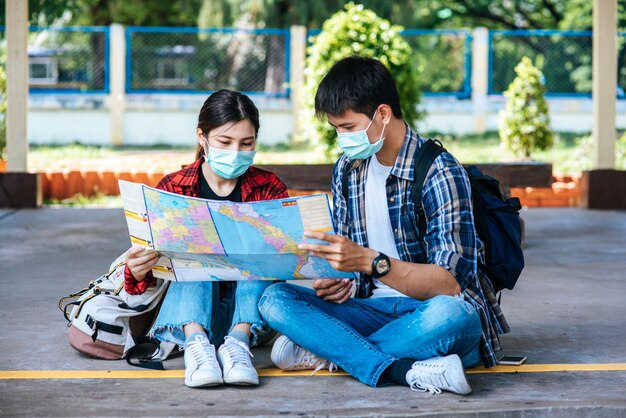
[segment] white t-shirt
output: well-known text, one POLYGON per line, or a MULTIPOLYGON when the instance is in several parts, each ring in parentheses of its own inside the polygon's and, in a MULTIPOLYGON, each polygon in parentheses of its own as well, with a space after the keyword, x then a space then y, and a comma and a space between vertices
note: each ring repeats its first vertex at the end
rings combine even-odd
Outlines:
MULTIPOLYGON (((386 185, 386 181, 391 172, 392 168, 382 165, 374 154, 370 159, 366 180, 365 191, 365 215, 367 238, 369 247, 385 254, 391 258, 400 259, 396 247, 387 204, 386 185)), ((373 291, 372 297, 403 297, 407 296, 376 279, 372 279, 376 287, 373 291)))

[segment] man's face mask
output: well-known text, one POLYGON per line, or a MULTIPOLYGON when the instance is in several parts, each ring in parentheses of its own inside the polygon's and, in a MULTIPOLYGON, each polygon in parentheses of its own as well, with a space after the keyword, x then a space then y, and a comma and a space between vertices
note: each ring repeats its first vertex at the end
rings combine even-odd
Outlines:
POLYGON ((350 159, 366 159, 378 152, 382 148, 384 139, 383 135, 386 124, 383 126, 383 130, 378 141, 372 144, 367 136, 367 132, 373 121, 377 111, 377 109, 367 127, 363 130, 352 132, 347 132, 337 133, 338 137, 338 145, 350 159))

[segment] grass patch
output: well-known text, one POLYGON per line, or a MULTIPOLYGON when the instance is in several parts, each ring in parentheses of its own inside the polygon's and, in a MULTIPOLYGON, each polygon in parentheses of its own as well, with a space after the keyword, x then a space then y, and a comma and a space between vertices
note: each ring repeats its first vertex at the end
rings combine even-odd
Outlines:
POLYGON ((122 208, 122 203, 121 196, 109 196, 99 193, 92 196, 86 196, 80 193, 69 198, 63 199, 48 199, 44 200, 44 205, 53 207, 57 206, 83 208, 122 208))
MULTIPOLYGON (((499 137, 497 132, 488 132, 480 135, 474 134, 460 136, 444 135, 435 132, 429 134, 428 137, 440 139, 445 147, 463 163, 491 163, 516 161, 515 156, 509 151, 501 146, 499 137)), ((547 151, 540 151, 533 153, 532 160, 546 162, 552 162, 554 173, 568 173, 575 174, 589 168, 590 162, 585 154, 581 151, 580 144, 581 138, 588 135, 577 133, 560 132, 555 134, 555 145, 547 151)))
MULTIPOLYGON (((29 154, 29 166, 36 170, 70 167, 81 162, 85 165, 100 160, 101 164, 114 165, 118 157, 141 156, 142 151, 147 154, 141 162, 154 170, 175 171, 183 164, 189 163, 193 157, 194 146, 168 146, 161 144, 146 146, 131 146, 117 147, 84 145, 77 142, 67 145, 33 145, 29 154), (178 155, 172 160, 163 159, 161 151, 178 155)), ((512 153, 501 147, 497 131, 492 131, 481 134, 452 135, 435 132, 423 133, 424 137, 439 138, 447 149, 463 163, 492 163, 517 161, 512 153)), ((582 140, 590 134, 561 132, 556 134, 554 147, 547 151, 537 152, 532 155, 533 160, 553 163, 554 172, 576 174, 591 167, 591 159, 589 139, 582 140)), ((258 144, 255 164, 308 164, 333 163, 322 153, 306 142, 292 144, 281 143, 270 145, 258 144)), ((626 162, 617 158, 617 169, 626 169, 626 162)))

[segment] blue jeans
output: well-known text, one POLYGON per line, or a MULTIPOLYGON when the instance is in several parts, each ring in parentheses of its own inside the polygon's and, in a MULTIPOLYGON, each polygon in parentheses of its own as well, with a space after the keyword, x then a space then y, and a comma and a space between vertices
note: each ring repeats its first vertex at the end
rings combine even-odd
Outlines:
POLYGON ((400 358, 420 360, 457 353, 465 367, 473 366, 480 361, 480 341, 482 334, 481 322, 473 306, 460 297, 438 296, 425 301, 402 297, 360 299, 352 298, 341 304, 324 301, 316 295, 314 290, 286 283, 278 283, 268 288, 259 302, 259 309, 269 326, 316 355, 332 362, 365 384, 374 387, 389 383, 380 377, 391 363, 400 358))
POLYGON ((260 314, 258 308, 258 301, 265 290, 275 282, 271 281, 257 281, 221 282, 225 289, 224 296, 220 298, 219 282, 207 282, 174 282, 170 283, 159 312, 150 334, 160 340, 177 344, 182 347, 186 339, 183 328, 184 324, 195 323, 201 325, 206 331, 210 341, 216 345, 220 345, 225 337, 234 326, 240 323, 250 323, 253 336, 251 345, 257 345, 271 330, 260 314))

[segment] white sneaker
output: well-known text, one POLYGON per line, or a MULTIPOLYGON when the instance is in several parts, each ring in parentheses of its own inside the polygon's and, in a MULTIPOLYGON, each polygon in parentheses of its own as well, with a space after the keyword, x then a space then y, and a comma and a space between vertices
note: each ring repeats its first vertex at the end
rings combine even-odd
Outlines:
POLYGON ((443 357, 434 357, 427 360, 414 362, 411 369, 407 372, 406 377, 407 382, 413 391, 429 392, 432 394, 439 394, 443 390, 465 395, 471 393, 471 389, 467 381, 462 363, 458 355, 454 354, 443 357))
POLYGON ((259 379, 258 374, 252 363, 251 358, 252 355, 249 349, 248 345, 232 337, 226 335, 224 344, 218 350, 217 355, 219 362, 223 369, 224 377, 224 382, 228 384, 239 385, 259 385, 259 379))
POLYGON ((339 368, 335 364, 319 357, 301 347, 292 341, 286 335, 281 335, 274 343, 271 353, 271 361, 279 368, 286 371, 307 370, 314 370, 311 375, 320 370, 326 368, 331 372, 335 371, 339 368))
POLYGON ((189 387, 197 387, 214 386, 223 384, 222 373, 216 358, 215 348, 204 335, 196 335, 195 339, 185 344, 184 356, 185 366, 185 384, 189 387))

